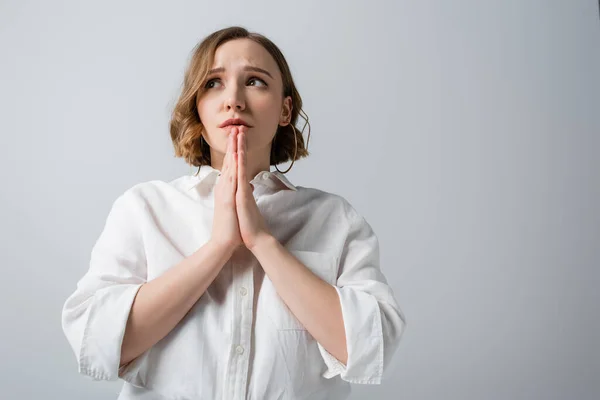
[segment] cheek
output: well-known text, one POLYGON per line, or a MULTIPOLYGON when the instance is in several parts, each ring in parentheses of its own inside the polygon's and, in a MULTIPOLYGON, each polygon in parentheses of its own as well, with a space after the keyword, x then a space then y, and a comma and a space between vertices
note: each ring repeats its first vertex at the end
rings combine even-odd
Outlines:
POLYGON ((252 106, 256 111, 260 111, 262 115, 276 114, 280 108, 280 104, 274 96, 270 95, 265 95, 261 96, 258 96, 252 100, 252 106))
POLYGON ((210 101, 206 100, 203 100, 197 104, 197 112, 200 118, 203 123, 205 122, 210 123, 215 114, 215 111, 211 112, 212 106, 210 101))
POLYGON ((281 108, 279 104, 273 101, 268 101, 264 100, 258 107, 258 105, 254 108, 253 113, 256 123, 259 128, 260 132, 256 132, 255 134, 261 137, 261 142, 265 143, 271 140, 272 136, 274 135, 279 123, 281 108))

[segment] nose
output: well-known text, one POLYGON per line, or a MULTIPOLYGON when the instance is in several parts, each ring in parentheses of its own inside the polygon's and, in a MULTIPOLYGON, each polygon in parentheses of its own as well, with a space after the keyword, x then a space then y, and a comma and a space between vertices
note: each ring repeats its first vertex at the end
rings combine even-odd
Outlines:
POLYGON ((237 110, 244 110, 245 108, 245 102, 243 98, 242 99, 241 91, 236 88, 234 88, 227 98, 225 105, 228 110, 232 108, 234 108, 237 110))

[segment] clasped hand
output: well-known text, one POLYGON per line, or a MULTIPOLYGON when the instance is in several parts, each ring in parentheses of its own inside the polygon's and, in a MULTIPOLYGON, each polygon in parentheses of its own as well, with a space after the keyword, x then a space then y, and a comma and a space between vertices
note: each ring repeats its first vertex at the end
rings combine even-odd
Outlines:
POLYGON ((215 201, 212 240, 235 249, 243 243, 251 251, 261 239, 265 239, 271 236, 265 220, 261 214, 253 195, 254 186, 250 183, 247 170, 247 131, 245 126, 233 127, 228 138, 227 148, 221 170, 220 179, 215 188, 215 201))

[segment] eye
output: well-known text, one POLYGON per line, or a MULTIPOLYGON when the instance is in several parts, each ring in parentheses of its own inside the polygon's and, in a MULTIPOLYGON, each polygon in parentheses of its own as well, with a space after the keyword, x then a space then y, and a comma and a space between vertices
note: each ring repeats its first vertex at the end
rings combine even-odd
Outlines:
POLYGON ((205 84, 204 88, 206 89, 210 89, 212 87, 209 87, 209 84, 213 83, 215 81, 219 79, 217 78, 215 78, 210 80, 205 84))
MULTIPOLYGON (((257 81, 261 82, 261 84, 265 87, 267 87, 268 86, 264 80, 260 78, 256 77, 251 77, 248 81, 248 82, 257 81)), ((215 87, 213 86, 209 86, 210 84, 219 80, 221 80, 218 78, 215 78, 208 80, 204 87, 205 89, 209 89, 215 87)), ((255 86, 257 85, 252 85, 255 86)))
POLYGON ((249 81, 249 82, 252 81, 257 80, 255 81, 260 81, 265 87, 268 86, 265 82, 265 81, 257 77, 251 77, 249 81))

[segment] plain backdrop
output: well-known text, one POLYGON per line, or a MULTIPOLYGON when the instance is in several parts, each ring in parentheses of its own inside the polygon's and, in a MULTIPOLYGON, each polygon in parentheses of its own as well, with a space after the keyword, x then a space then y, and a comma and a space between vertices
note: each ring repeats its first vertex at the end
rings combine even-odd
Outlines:
POLYGON ((380 386, 353 385, 352 399, 598 399, 600 395, 600 295, 600 19, 596 0, 316 1, 5 1, 0 2, 0 232, 2 277, 0 295, 0 397, 4 399, 115 399, 123 382, 96 382, 78 374, 76 360, 61 329, 62 305, 88 267, 90 252, 116 196, 138 182, 156 179, 169 180, 196 171, 174 156, 167 125, 192 48, 210 32, 237 24, 270 37, 286 55, 311 124, 310 157, 297 162, 287 176, 294 184, 318 188, 345 196, 372 225, 381 243, 381 265, 409 322, 398 351, 380 386))

